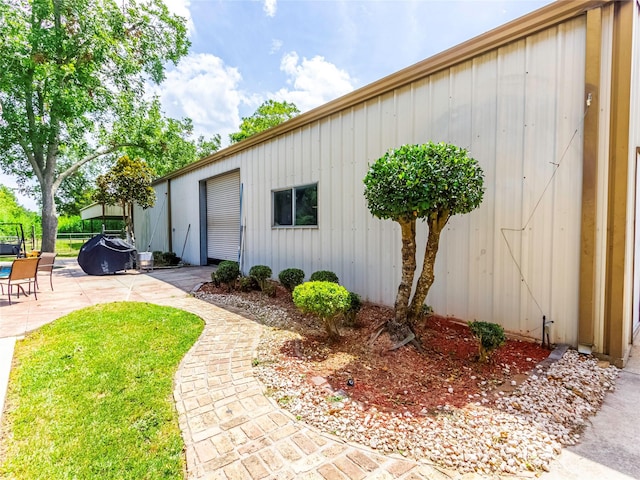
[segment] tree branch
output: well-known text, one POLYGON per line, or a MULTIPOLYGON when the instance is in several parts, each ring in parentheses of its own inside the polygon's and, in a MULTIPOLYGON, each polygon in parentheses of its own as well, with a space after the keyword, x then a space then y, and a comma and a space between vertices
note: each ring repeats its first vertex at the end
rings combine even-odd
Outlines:
POLYGON ((65 170, 59 174, 54 184, 54 188, 57 188, 65 179, 76 171, 85 164, 99 157, 106 155, 124 147, 140 147, 140 145, 133 143, 118 143, 106 149, 97 151, 92 154, 87 156, 75 163, 65 170))
POLYGON ((34 156, 32 152, 26 142, 20 138, 19 143, 35 173, 40 183, 42 184, 43 177, 43 173, 41 168, 34 156))

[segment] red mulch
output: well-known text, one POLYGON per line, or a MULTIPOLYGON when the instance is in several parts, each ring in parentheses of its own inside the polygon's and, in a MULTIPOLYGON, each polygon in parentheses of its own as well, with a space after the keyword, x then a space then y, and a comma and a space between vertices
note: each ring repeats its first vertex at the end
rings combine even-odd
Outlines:
MULTIPOLYGON (((551 353, 536 343, 519 340, 509 340, 495 352, 486 364, 476 362, 478 351, 477 343, 465 322, 436 315, 427 316, 413 328, 427 353, 419 353, 412 345, 390 350, 392 343, 384 332, 371 344, 371 339, 376 326, 394 315, 391 308, 365 303, 357 318, 358 327, 341 327, 341 339, 330 344, 311 316, 302 314, 294 306, 289 293, 279 286, 275 298, 268 297, 259 292, 233 292, 233 294, 267 305, 273 305, 286 310, 293 324, 288 328, 302 334, 303 340, 286 340, 279 354, 285 357, 295 357, 299 362, 287 362, 292 375, 305 374, 309 379, 320 376, 326 378, 334 389, 344 389, 352 399, 366 406, 399 413, 426 414, 446 405, 459 408, 472 401, 479 401, 484 393, 489 400, 497 388, 508 391, 513 390, 512 381, 519 383, 526 378, 526 374, 551 353), (290 369, 291 364, 299 366, 297 372, 290 369)), ((209 293, 227 294, 226 289, 217 288, 211 284, 205 284, 200 290, 209 293)))

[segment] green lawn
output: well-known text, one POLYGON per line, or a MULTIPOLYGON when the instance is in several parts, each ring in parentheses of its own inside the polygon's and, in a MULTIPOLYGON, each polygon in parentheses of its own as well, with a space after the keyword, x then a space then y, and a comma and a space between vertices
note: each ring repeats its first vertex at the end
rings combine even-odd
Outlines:
POLYGON ((133 302, 118 302, 83 309, 61 318, 31 334, 16 346, 1 434, 4 446, 0 451, 0 478, 30 479, 182 479, 184 475, 183 443, 180 433, 172 393, 174 375, 180 361, 204 329, 202 320, 192 314, 172 308, 133 302))
POLYGON ((84 243, 88 240, 88 236, 86 239, 57 239, 55 249, 59 256, 64 257, 76 257, 84 243))

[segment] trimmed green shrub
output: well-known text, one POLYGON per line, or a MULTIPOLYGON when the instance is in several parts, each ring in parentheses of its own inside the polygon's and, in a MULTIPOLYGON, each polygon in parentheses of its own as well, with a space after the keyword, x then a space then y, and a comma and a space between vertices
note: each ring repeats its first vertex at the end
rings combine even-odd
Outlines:
POLYGON ((263 292, 266 288, 267 279, 271 277, 272 273, 272 269, 268 266, 264 265, 256 265, 251 267, 249 271, 249 276, 255 279, 263 292))
POLYGON ((467 323, 472 333, 478 341, 479 345, 479 362, 485 363, 493 352, 494 351, 505 343, 506 339, 503 327, 495 323, 476 321, 467 323))
POLYGON ((293 300, 295 305, 301 310, 306 313, 310 313, 320 317, 323 323, 330 340, 340 336, 336 323, 336 316, 343 313, 348 309, 350 304, 349 293, 347 289, 333 282, 321 281, 310 281, 297 286, 293 291, 293 300))
POLYGON ((362 306, 362 302, 360 296, 353 292, 349 292, 349 304, 348 308, 344 311, 345 321, 346 326, 355 326, 357 313, 361 310, 362 306))
POLYGON ((317 271, 312 274, 309 281, 319 281, 326 282, 339 283, 338 276, 334 272, 325 270, 320 270, 322 271, 317 271))
POLYGON ((174 266, 179 264, 180 258, 173 252, 152 251, 154 266, 174 266))
POLYGON ((293 292, 294 288, 304 282, 305 274, 303 270, 295 268, 288 268, 281 271, 278 277, 280 282, 288 291, 293 292))
POLYGON ((230 292, 233 286, 233 285, 240 275, 239 264, 233 261, 221 261, 216 270, 213 274, 217 280, 217 282, 226 284, 230 292))
POLYGON ((277 292, 277 288, 276 286, 277 282, 267 279, 264 283, 264 284, 262 288, 262 292, 270 297, 276 297, 277 292))
POLYGON ((259 289, 259 286, 255 278, 248 276, 241 276, 238 283, 240 291, 246 292, 259 289))

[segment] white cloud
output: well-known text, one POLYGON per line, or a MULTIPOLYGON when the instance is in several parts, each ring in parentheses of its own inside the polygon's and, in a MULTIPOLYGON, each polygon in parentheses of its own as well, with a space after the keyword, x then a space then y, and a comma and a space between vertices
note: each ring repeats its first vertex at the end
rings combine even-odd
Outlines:
POLYGON ((346 71, 340 69, 320 56, 315 56, 310 59, 303 57, 302 61, 296 52, 289 52, 282 57, 280 69, 288 76, 287 84, 291 87, 281 89, 274 95, 279 99, 293 102, 303 112, 307 111, 330 101, 354 90, 354 81, 346 71))
POLYGON ((268 17, 274 17, 277 9, 277 0, 264 0, 263 8, 268 17))
POLYGON ((278 39, 273 39, 271 44, 271 48, 270 49, 269 54, 274 54, 278 52, 281 48, 283 45, 283 41, 278 39))
POLYGON ((194 134, 209 137, 215 134, 220 134, 225 145, 229 134, 236 131, 240 123, 239 106, 244 103, 254 104, 255 100, 244 95, 239 88, 242 77, 236 68, 225 65, 222 59, 210 54, 192 54, 180 61, 176 68, 168 72, 165 80, 155 91, 160 97, 164 112, 172 118, 190 117, 194 124, 194 134))
POLYGON ((171 13, 178 15, 186 19, 186 24, 189 37, 192 36, 195 31, 195 26, 191 14, 190 10, 191 0, 165 0, 164 3, 168 8, 171 13))

